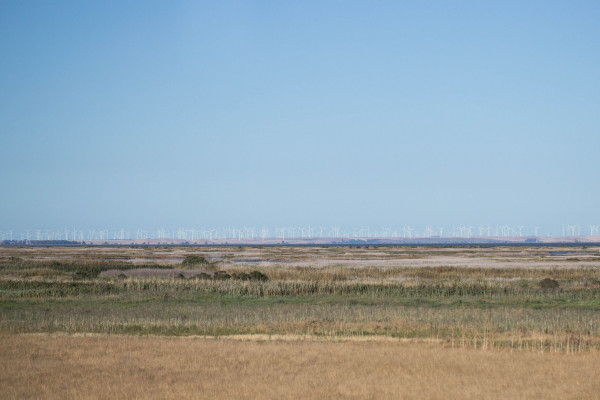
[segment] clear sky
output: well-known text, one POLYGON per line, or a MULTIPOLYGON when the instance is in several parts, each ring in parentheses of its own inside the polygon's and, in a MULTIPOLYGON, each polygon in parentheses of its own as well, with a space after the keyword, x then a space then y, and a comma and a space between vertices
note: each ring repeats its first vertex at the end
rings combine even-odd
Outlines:
POLYGON ((83 228, 134 228, 312 224, 316 225, 373 226, 475 224, 514 224, 545 227, 556 232, 562 224, 600 224, 600 1, 429 1, 425 2, 281 1, 210 2, 144 1, 1 1, 0 5, 0 230, 83 228))

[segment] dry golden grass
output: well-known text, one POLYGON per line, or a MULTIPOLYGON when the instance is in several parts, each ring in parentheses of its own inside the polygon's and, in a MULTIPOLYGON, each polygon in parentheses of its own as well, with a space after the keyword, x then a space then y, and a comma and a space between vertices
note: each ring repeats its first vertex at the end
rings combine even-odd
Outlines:
POLYGON ((315 341, 248 341, 193 338, 110 336, 24 335, 0 335, 0 384, 3 398, 79 399, 86 398, 149 398, 172 399, 198 398, 215 399, 333 399, 337 398, 376 399, 500 399, 596 399, 600 390, 600 356, 597 352, 571 355, 552 353, 493 351, 446 348, 436 344, 408 343, 390 340, 372 342, 356 341, 339 342, 315 341))

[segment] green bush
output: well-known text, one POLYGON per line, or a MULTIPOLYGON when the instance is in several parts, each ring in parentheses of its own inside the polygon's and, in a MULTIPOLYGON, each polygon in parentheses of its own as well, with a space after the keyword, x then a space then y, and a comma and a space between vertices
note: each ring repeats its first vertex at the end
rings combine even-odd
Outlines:
POLYGON ((268 279, 268 277, 264 274, 260 272, 255 270, 256 271, 252 271, 249 275, 249 278, 252 280, 263 281, 267 281, 268 279))
POLYGON ((187 256, 182 262, 182 265, 188 266, 199 265, 206 265, 211 263, 205 258, 206 257, 195 255, 189 255, 191 256, 187 256))

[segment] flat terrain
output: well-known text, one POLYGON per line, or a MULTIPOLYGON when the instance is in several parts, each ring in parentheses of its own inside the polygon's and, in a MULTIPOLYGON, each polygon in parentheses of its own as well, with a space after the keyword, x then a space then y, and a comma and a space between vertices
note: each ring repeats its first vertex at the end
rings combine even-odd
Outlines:
POLYGON ((600 251, 593 247, 361 247, 117 247, 0 247, 0 332, 15 333, 44 332, 221 336, 248 334, 311 335, 330 337, 379 336, 418 340, 435 340, 453 347, 543 348, 550 351, 573 352, 600 348, 600 251), (550 286, 542 286, 544 278, 550 286))
POLYGON ((12 397, 185 398, 353 398, 594 398, 598 392, 600 352, 600 248, 594 247, 391 247, 356 246, 339 247, 0 247, 0 318, 1 356, 0 384, 12 397))
POLYGON ((250 341, 185 338, 110 336, 91 337, 55 335, 0 335, 0 383, 3 398, 80 399, 84 398, 229 399, 530 399, 594 399, 600 391, 599 354, 586 353, 571 355, 525 351, 492 351, 442 348, 434 345, 380 341, 376 342, 250 341))

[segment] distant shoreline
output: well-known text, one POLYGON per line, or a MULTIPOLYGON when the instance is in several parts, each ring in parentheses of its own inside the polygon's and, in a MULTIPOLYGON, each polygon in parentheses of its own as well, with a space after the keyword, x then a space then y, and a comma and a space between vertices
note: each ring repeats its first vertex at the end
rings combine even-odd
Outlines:
POLYGON ((209 246, 358 246, 559 246, 600 245, 600 236, 550 237, 523 236, 509 237, 439 237, 413 238, 363 238, 359 237, 351 238, 290 238, 283 240, 279 238, 255 239, 199 239, 195 240, 171 238, 151 239, 122 239, 77 241, 57 240, 5 240, 0 242, 0 246, 196 246, 200 247, 209 246))

